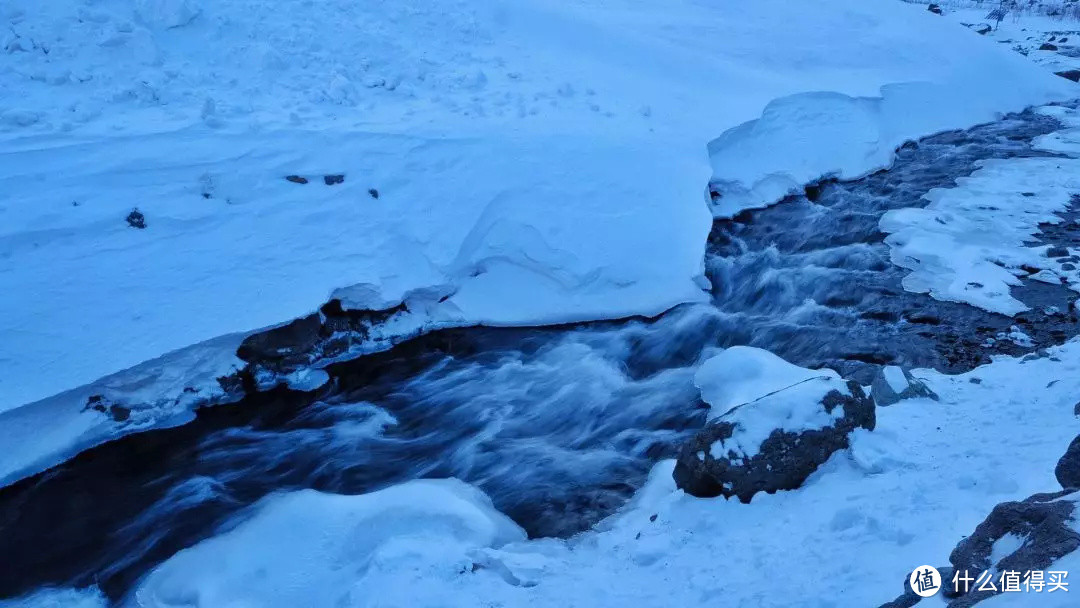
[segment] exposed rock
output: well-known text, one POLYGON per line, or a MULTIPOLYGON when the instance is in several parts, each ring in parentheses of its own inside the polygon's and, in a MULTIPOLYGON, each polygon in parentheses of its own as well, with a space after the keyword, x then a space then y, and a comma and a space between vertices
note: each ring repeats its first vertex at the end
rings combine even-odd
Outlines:
POLYGON ((886 366, 879 369, 871 385, 871 395, 875 403, 880 406, 890 406, 901 400, 915 398, 929 398, 937 400, 937 395, 920 380, 916 379, 908 370, 897 366, 886 366))
POLYGON ((979 35, 984 35, 992 31, 992 26, 986 23, 982 23, 977 25, 973 28, 979 35))
POLYGON ((874 403, 856 382, 849 381, 846 385, 849 395, 833 389, 817 403, 822 411, 833 417, 833 423, 822 428, 792 432, 774 429, 753 454, 729 449, 723 442, 733 437, 739 424, 731 422, 733 413, 740 408, 755 407, 758 403, 749 403, 737 407, 710 423, 682 448, 674 472, 677 485, 688 493, 698 497, 735 496, 747 503, 759 491, 771 493, 781 490, 795 489, 836 451, 848 447, 848 435, 856 428, 873 429, 875 424, 874 403), (723 446, 724 453, 719 453, 716 446, 723 446), (840 407, 840 414, 833 412, 840 407))
POLYGON ((369 195, 374 199, 378 199, 380 195, 378 190, 374 188, 369 188, 368 191, 369 195))
POLYGON ((1055 476, 1064 489, 1069 490, 1080 489, 1080 435, 1070 443, 1065 453, 1059 460, 1055 468, 1055 476))
POLYGON ((939 5, 935 4, 928 4, 928 11, 941 16, 943 12, 939 5))
MULTIPOLYGON (((956 573, 974 578, 993 567, 996 572, 1012 571, 1022 573, 1035 570, 1046 570, 1057 560, 1080 547, 1080 535, 1072 527, 1072 517, 1080 494, 1065 491, 1049 494, 1036 494, 1022 501, 1000 503, 971 535, 963 539, 949 556, 956 573), (1016 550, 992 563, 993 548, 997 541, 1010 534, 1022 538, 1023 542, 1016 550)), ((966 591, 962 583, 956 590, 949 579, 945 579, 949 595, 959 598, 948 604, 953 608, 966 608, 1000 593, 1000 584, 998 591, 979 591, 972 582, 966 591)))
POLYGON ((1042 44, 1039 48, 1039 50, 1044 51, 1057 51, 1058 47, 1055 45, 1048 42, 1042 44))
POLYGON ((345 179, 345 175, 341 174, 332 174, 324 176, 324 183, 327 185, 334 185, 343 183, 345 179))
POLYGON ((351 346, 368 340, 370 328, 407 309, 406 303, 400 303, 381 310, 362 310, 344 309, 340 299, 330 299, 317 313, 297 319, 287 324, 248 336, 238 348, 237 356, 252 365, 252 372, 257 378, 260 372, 285 375, 311 365, 317 361, 334 358, 346 353, 351 346))
POLYGON ((1047 257, 1052 258, 1062 258, 1070 256, 1068 249, 1066 247, 1058 246, 1049 247, 1046 253, 1047 257))
POLYGON ((145 217, 136 207, 127 215, 125 219, 129 226, 138 229, 145 229, 146 227, 145 217))
POLYGON ((289 175, 284 178, 290 182, 300 184, 308 184, 308 179, 304 177, 297 175, 289 175))
POLYGON ((1066 70, 1064 71, 1056 72, 1056 75, 1060 76, 1074 82, 1080 82, 1080 70, 1066 70))

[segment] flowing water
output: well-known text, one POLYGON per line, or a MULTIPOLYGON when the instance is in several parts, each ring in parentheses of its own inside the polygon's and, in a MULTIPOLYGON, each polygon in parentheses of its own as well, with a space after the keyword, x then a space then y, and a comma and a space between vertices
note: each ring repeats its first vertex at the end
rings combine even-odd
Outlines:
POLYGON ((130 436, 93 449, 52 470, 0 490, 0 553, 9 565, 0 570, 0 597, 16 595, 43 585, 99 585, 111 598, 121 598, 150 567, 208 535, 268 493, 308 487, 339 493, 361 493, 413 478, 455 476, 477 485, 533 536, 565 536, 584 530, 619 507, 643 481, 654 461, 671 455, 704 421, 706 408, 693 384, 695 365, 715 349, 741 343, 765 348, 805 367, 829 366, 866 383, 880 363, 892 363, 954 371, 980 364, 993 352, 1016 354, 1025 348, 1003 339, 987 349, 985 341, 1019 323, 1039 348, 1076 334, 1076 318, 1044 312, 1050 305, 1067 306, 1068 291, 1031 282, 1014 293, 1034 310, 1012 319, 902 291, 904 271, 891 265, 877 221, 887 209, 923 205, 922 194, 972 172, 980 159, 1043 155, 1031 149, 1031 138, 1059 128, 1054 120, 1029 112, 969 130, 942 134, 902 148, 894 168, 851 182, 818 184, 778 205, 715 223, 708 243, 707 272, 713 284, 713 303, 680 307, 656 318, 539 329, 474 328, 442 331, 404 343, 390 351, 330 366, 334 389, 311 394, 281 388, 251 395, 235 405, 203 409, 189 425, 130 436))

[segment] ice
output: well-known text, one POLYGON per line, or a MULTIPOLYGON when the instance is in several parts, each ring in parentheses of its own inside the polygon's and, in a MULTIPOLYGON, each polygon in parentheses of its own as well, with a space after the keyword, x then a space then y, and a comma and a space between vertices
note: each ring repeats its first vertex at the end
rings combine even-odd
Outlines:
POLYGON ((889 211, 881 218, 880 227, 886 233, 893 263, 913 271, 902 281, 905 289, 943 300, 968 303, 993 312, 1014 315, 1028 308, 1010 294, 1010 287, 1021 284, 1020 278, 1029 273, 1021 267, 1035 268, 1054 275, 1053 282, 1060 284, 1059 276, 1064 276, 1076 286, 1079 281, 1060 270, 1045 254, 1047 246, 1031 245, 1041 223, 1057 224, 1063 220, 1056 213, 1068 209, 1073 194, 1080 190, 1080 160, 1068 158, 1018 158, 986 161, 970 177, 958 179, 956 188, 934 189, 925 196, 930 202, 925 208, 908 208, 889 211))

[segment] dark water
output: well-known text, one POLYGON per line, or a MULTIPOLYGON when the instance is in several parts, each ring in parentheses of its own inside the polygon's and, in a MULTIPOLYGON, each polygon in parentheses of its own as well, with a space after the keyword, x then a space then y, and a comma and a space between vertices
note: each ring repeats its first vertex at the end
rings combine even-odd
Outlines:
MULTIPOLYGON (((923 205, 922 194, 972 172, 980 159, 1042 155, 1030 149, 1031 138, 1059 128, 1054 120, 1026 112, 973 130, 939 135, 903 149, 894 168, 850 183, 825 183, 779 205, 715 224, 709 239, 707 267, 713 286, 713 304, 681 307, 657 318, 527 330, 478 328, 444 331, 407 342, 388 352, 331 366, 332 386, 315 394, 279 389, 251 395, 238 404, 202 410, 191 425, 128 437, 86 452, 51 471, 0 490, 0 597, 17 595, 43 585, 99 585, 111 598, 119 598, 153 565, 202 538, 269 492, 309 487, 339 493, 361 493, 413 478, 455 476, 477 485, 533 536, 566 536, 585 529, 620 506, 643 481, 653 461, 673 454, 679 444, 704 423, 704 410, 692 381, 695 364, 717 347, 744 343, 765 348, 806 367, 830 366, 865 383, 881 362, 958 371, 981 363, 993 352, 1020 353, 1024 348, 1004 339, 987 348, 983 343, 1016 323, 1040 345, 1060 342, 1078 332, 1075 317, 1043 312, 1051 304, 1063 307, 1071 296, 1065 289, 1034 283, 1015 292, 1036 310, 1012 319, 902 291, 903 270, 890 265, 877 221, 887 209, 923 205)), ((1076 237, 1060 227, 1046 234, 1051 241, 1076 237)))

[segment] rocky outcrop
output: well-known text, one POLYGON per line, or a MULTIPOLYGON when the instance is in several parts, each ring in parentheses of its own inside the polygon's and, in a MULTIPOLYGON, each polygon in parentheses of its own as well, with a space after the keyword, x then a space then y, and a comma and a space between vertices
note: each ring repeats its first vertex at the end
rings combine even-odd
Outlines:
POLYGON ((1080 435, 1070 443, 1065 454, 1060 458, 1055 468, 1055 475, 1058 481, 1065 490, 1073 490, 1080 489, 1080 435))
POLYGON ((923 398, 938 399, 937 395, 922 382, 913 376, 909 370, 896 366, 885 366, 879 369, 871 385, 871 395, 876 405, 881 406, 890 406, 904 399, 923 398))
POLYGON ((847 448, 849 444, 848 435, 856 428, 873 429, 875 424, 874 403, 856 382, 847 382, 847 394, 839 390, 831 390, 812 406, 822 416, 827 416, 832 422, 825 426, 797 431, 775 428, 759 446, 739 446, 738 437, 742 423, 737 421, 736 414, 746 417, 748 412, 737 411, 743 408, 763 408, 768 406, 760 403, 747 403, 736 408, 710 423, 681 449, 674 472, 676 484, 686 492, 699 497, 734 496, 748 503, 755 493, 795 489, 836 451, 847 448))
MULTIPOLYGON (((1080 493, 1064 491, 1059 493, 1037 494, 1022 501, 1000 503, 971 535, 961 541, 950 555, 950 561, 955 571, 974 577, 993 567, 996 574, 1008 571, 1023 573, 1048 569, 1056 561, 1080 547, 1080 533, 1073 529, 1072 520, 1080 493), (1008 534, 1023 539, 1017 549, 995 561, 992 559, 994 544, 1008 534)), ((955 598, 949 605, 954 608, 966 608, 1001 592, 1000 585, 993 581, 998 590, 981 590, 969 583, 966 592, 963 584, 957 589, 950 579, 944 586, 945 597, 955 598)))

